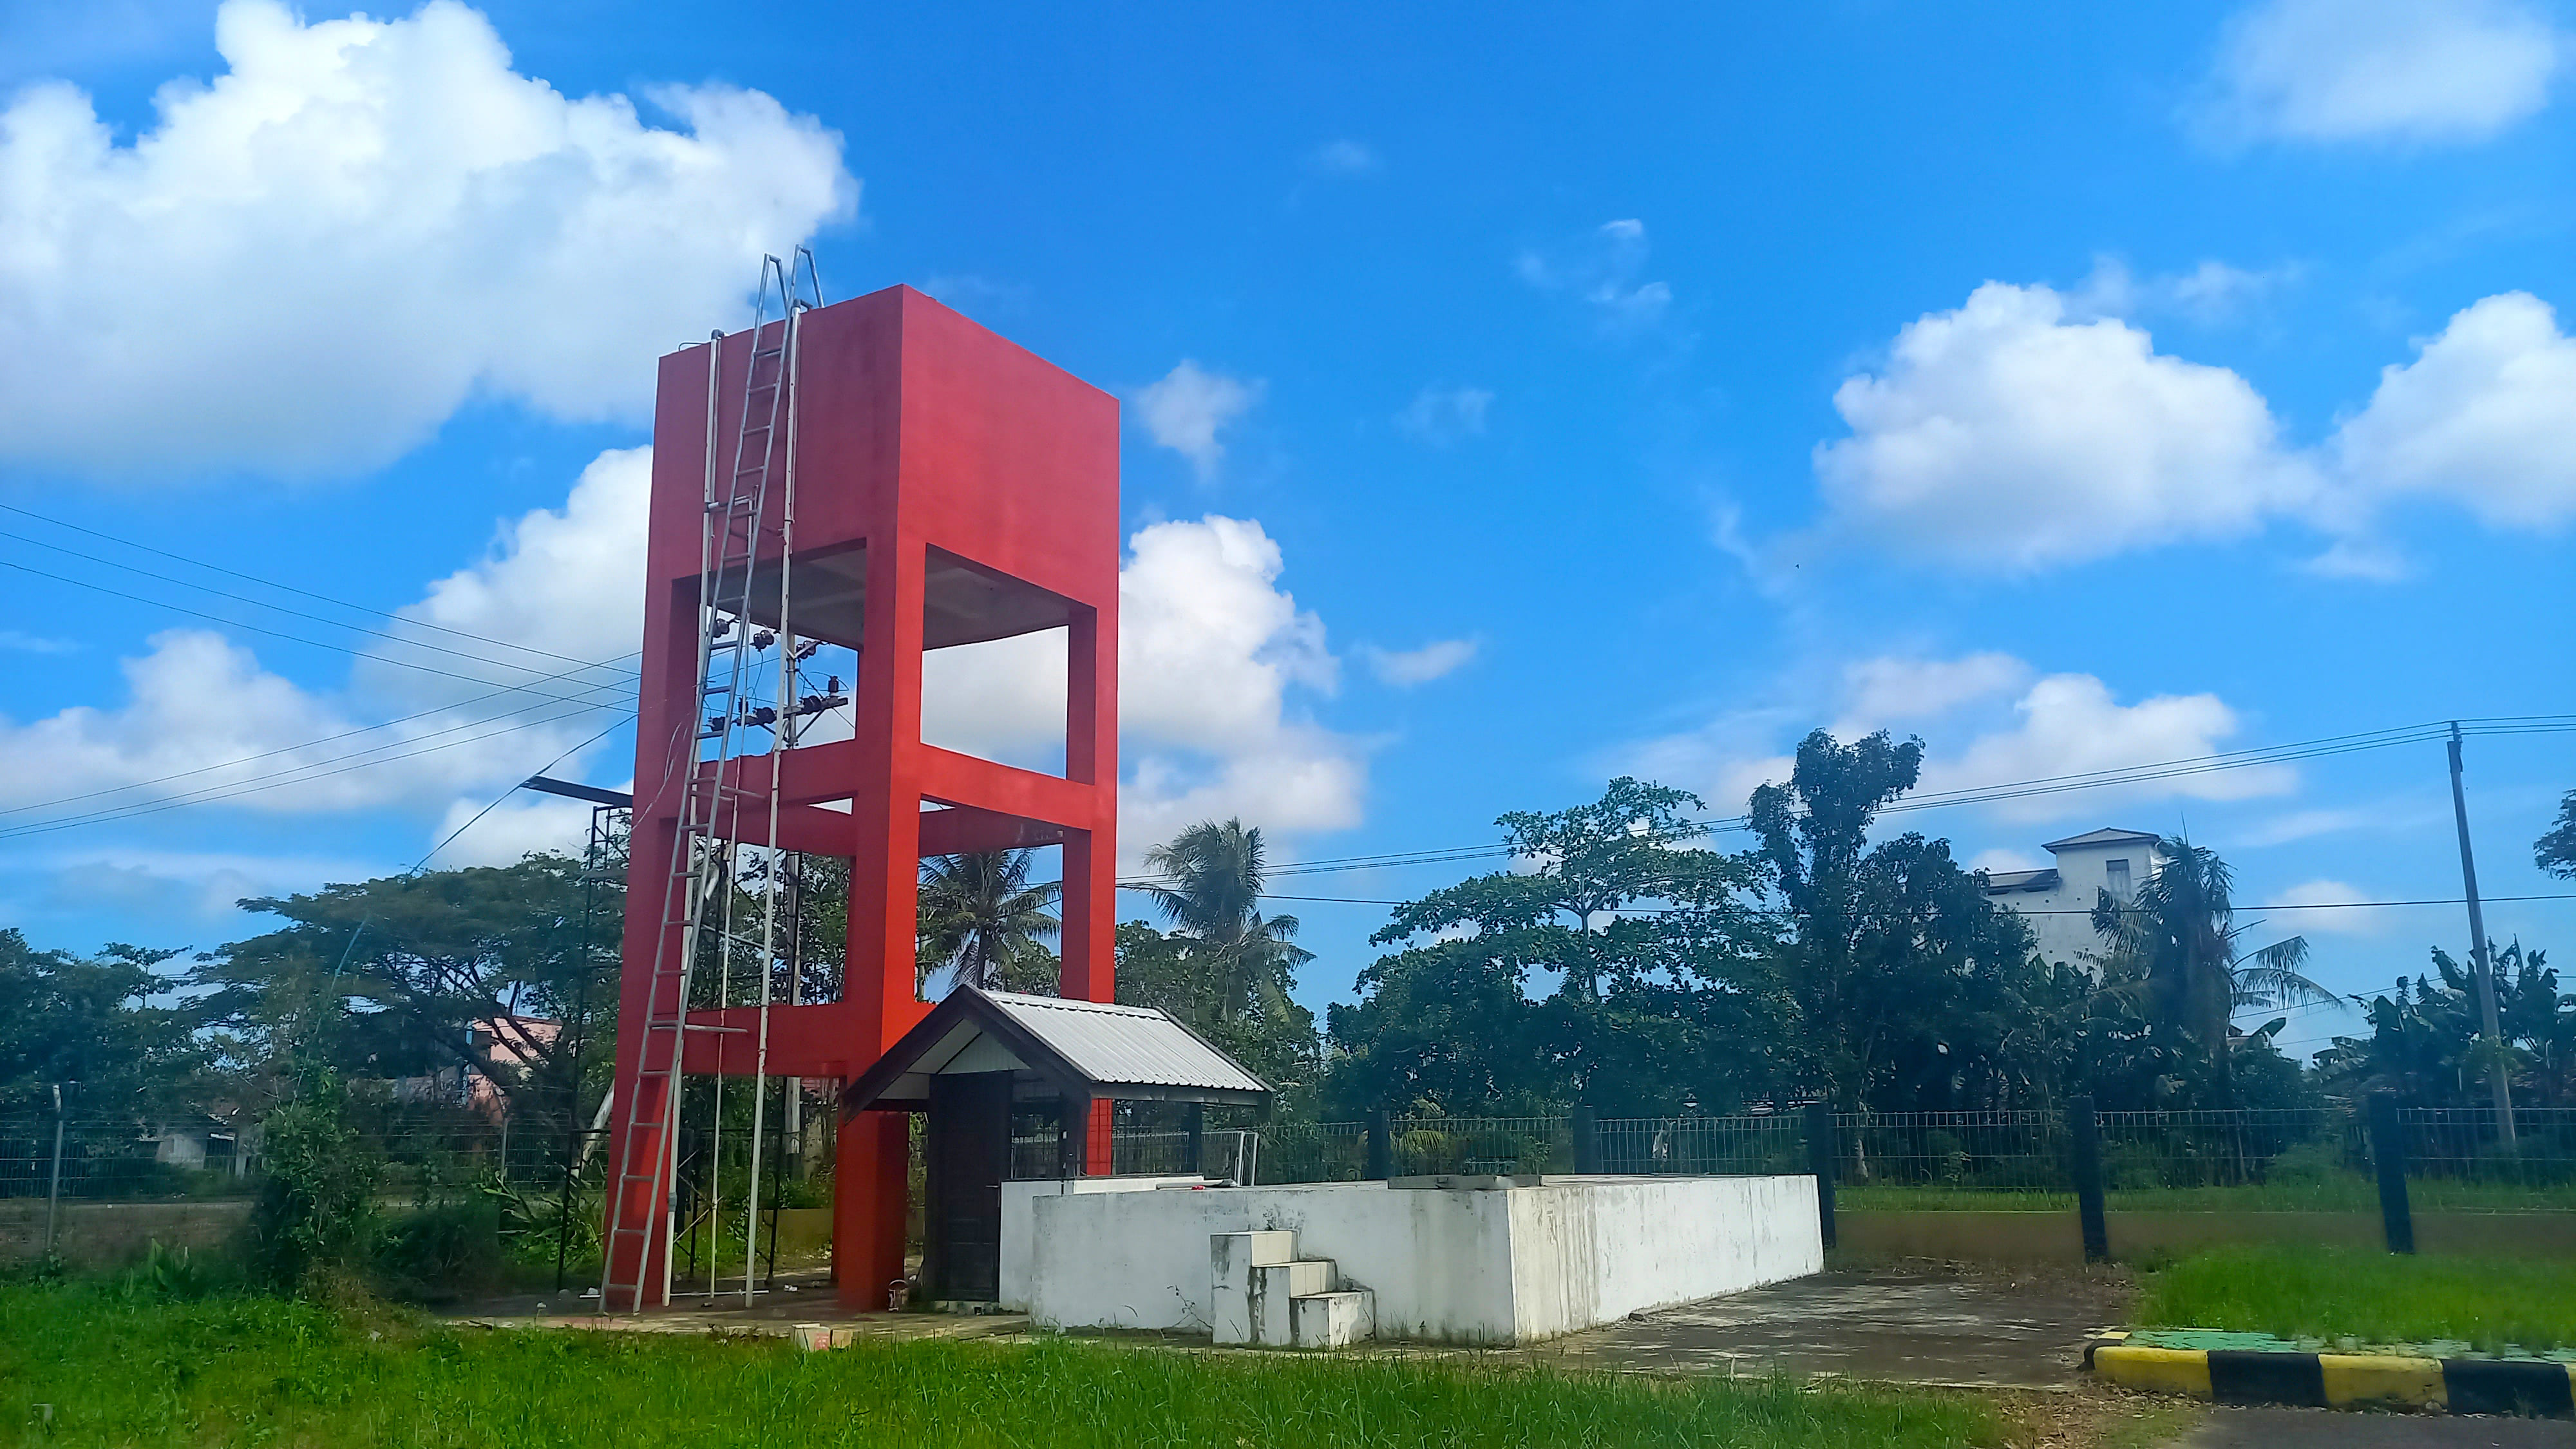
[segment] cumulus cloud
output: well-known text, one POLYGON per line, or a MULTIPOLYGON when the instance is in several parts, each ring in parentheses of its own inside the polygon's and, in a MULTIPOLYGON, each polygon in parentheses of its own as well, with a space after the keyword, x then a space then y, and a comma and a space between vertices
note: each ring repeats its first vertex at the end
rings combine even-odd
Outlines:
POLYGON ((79 706, 23 723, 0 717, 0 748, 22 767, 0 776, 0 834, 89 815, 222 797, 231 808, 272 815, 389 808, 469 813, 632 706, 633 672, 618 660, 633 652, 640 629, 644 519, 649 480, 649 448, 603 452, 577 479, 562 510, 538 509, 503 525, 486 557, 430 585, 425 597, 395 613, 422 628, 390 628, 418 646, 375 640, 339 688, 310 688, 268 670, 250 649, 206 628, 177 628, 150 637, 145 653, 121 662, 127 697, 114 707, 79 706))
POLYGON ((2139 276, 2121 258, 2097 256, 2091 273, 2064 297, 2068 315, 2074 319, 2125 318, 2159 314, 2177 315, 2202 326, 2214 326, 2234 320, 2297 278, 2299 269, 2288 265, 2262 270, 2247 269, 2214 259, 2204 259, 2188 272, 2139 276))
POLYGON ((1471 662, 1479 652, 1481 642, 1472 638, 1436 641, 1410 651, 1391 651, 1372 645, 1361 645, 1357 651, 1380 681, 1398 687, 1409 687, 1441 678, 1471 662))
MULTIPOLYGON (((1794 759, 1782 749, 1785 731, 1805 732, 1801 720, 1831 719, 1830 731, 1845 743, 1879 729, 1928 739, 1918 794, 1979 789, 2201 757, 2219 752, 2241 727, 2235 711, 2214 694, 2164 695, 2123 704, 2101 678, 2076 672, 2040 676, 2013 656, 1990 652, 1949 659, 1890 657, 1855 662, 1843 672, 1835 695, 1800 709, 1726 716, 1701 728, 1643 741, 1624 751, 1616 766, 1695 790, 1721 809, 1738 810, 1757 785, 1788 780, 1794 759)), ((1988 802, 1982 808, 2000 821, 2033 822, 2096 814, 2115 806, 2170 799, 2238 800, 2285 793, 2297 784, 2289 766, 2262 766, 1988 802)))
MULTIPOLYGON (((1926 761, 1921 788, 1926 793, 1971 789, 2198 758, 2218 753, 2241 727, 2235 711, 2214 694, 2164 695, 2122 705, 2103 681, 2091 675, 2069 673, 2041 677, 2014 705, 2011 726, 1977 736, 1957 755, 1934 751, 1926 761)), ((2282 794, 2296 787, 2297 773, 2288 765, 2267 765, 1993 802, 1985 808, 2005 821, 2041 821, 2096 814, 2119 805, 2174 798, 2225 801, 2282 794)))
POLYGON ((2157 352, 2148 332, 2101 309, 2138 302, 2137 289, 2100 271, 2078 293, 1987 282, 1957 311, 1929 314, 1902 328, 1883 363, 1842 382, 1834 401, 1851 432, 1814 449, 1820 492, 1835 526, 1905 554, 1950 567, 2032 572, 2170 543, 2240 539, 2286 519, 2329 535, 2329 545, 2303 566, 2320 577, 2388 581, 2412 574, 2406 557, 2375 534, 2375 519, 2393 503, 2414 497, 2458 504, 2492 528, 2550 531, 2576 520, 2576 346, 2547 303, 2522 291, 2486 297, 2458 312, 2406 362, 2385 367, 2374 394, 2311 448, 2286 443, 2263 396, 2236 372, 2157 352))
POLYGON ((2317 492, 2312 468, 2280 447, 2276 422, 2261 394, 2234 372, 2157 353, 2147 332, 2116 319, 2070 320, 2064 298, 2048 287, 1986 283, 1957 311, 1927 315, 1902 328, 1881 371, 1848 377, 1833 398, 1852 435, 1818 446, 1813 460, 1827 505, 1841 520, 1909 550, 1955 565, 2032 571, 2161 543, 2242 537, 2279 512, 2304 506, 2317 492))
POLYGON ((1194 360, 1185 358, 1163 378, 1138 390, 1134 397, 1139 416, 1154 442, 1184 455, 1202 482, 1213 478, 1224 457, 1224 447, 1219 434, 1257 403, 1266 385, 1258 379, 1250 382, 1202 369, 1194 360))
MULTIPOLYGON (((1366 787, 1366 744, 1312 721, 1304 704, 1335 691, 1340 671, 1321 620, 1277 584, 1286 566, 1282 551, 1256 521, 1214 516, 1153 524, 1132 534, 1121 578, 1120 663, 1121 750, 1126 772, 1120 795, 1122 852, 1131 866, 1144 850, 1195 820, 1236 815, 1285 833, 1339 829, 1359 823, 1366 787)), ((948 747, 1015 762, 1060 742, 1065 685, 1062 637, 1053 633, 934 653, 925 662, 924 738, 948 747)))
POLYGON ((2368 142, 2455 143, 2485 140, 2542 109, 2569 51, 2568 41, 2539 7, 2514 0, 2264 0, 2229 19, 2223 31, 2215 66, 2186 115, 2204 138, 2225 146, 2265 139, 2315 143, 2368 142))
POLYGON ((2439 335, 2420 343, 2413 362, 2388 366, 2367 406, 2338 426, 2330 447, 2353 486, 2379 496, 2422 495, 2451 499, 2495 527, 2554 529, 2576 519, 2576 339, 2560 331, 2552 308, 2527 292, 2487 297, 2453 316, 2439 335))
POLYGON ((0 457, 91 474, 177 476, 239 469, 294 476, 358 472, 398 457, 474 395, 511 399, 555 420, 636 419, 649 407, 652 355, 738 316, 761 251, 782 249, 854 210, 859 186, 842 166, 839 137, 760 93, 713 85, 657 88, 646 98, 675 125, 650 125, 624 95, 571 98, 518 71, 486 17, 454 0, 432 0, 406 19, 302 21, 276 0, 226 0, 215 16, 221 75, 162 87, 151 128, 122 145, 79 90, 55 81, 23 88, 0 113, 0 363, 0 457))
POLYGON ((1487 412, 1495 394, 1476 387, 1445 387, 1436 385, 1423 388, 1395 418, 1399 430, 1434 447, 1445 447, 1485 431, 1487 412))

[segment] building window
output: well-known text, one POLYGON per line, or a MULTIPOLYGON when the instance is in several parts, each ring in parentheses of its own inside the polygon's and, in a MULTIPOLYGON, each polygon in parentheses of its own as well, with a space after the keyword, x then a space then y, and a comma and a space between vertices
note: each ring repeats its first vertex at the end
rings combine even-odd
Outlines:
POLYGON ((2124 858, 2105 861, 2106 882, 2108 890, 2118 899, 2125 901, 2132 899, 2132 888, 2130 862, 2124 858))

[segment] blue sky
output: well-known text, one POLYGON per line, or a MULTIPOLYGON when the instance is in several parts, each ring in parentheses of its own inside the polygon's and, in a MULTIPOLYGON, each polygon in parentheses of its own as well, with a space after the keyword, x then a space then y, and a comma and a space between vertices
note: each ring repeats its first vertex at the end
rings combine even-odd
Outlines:
MULTIPOLYGON (((1873 4, 1426 12, 1396 6, 789 13, 755 28, 724 6, 443 5, 351 27, 331 8, 17 4, 0 33, 0 503, 415 620, 370 620, 9 513, 0 728, 0 915, 44 944, 213 943, 245 933, 231 897, 392 871, 614 711, 463 741, 467 684, 383 661, 460 662, 65 555, 60 546, 419 639, 418 620, 587 661, 632 648, 632 537, 653 356, 712 326, 740 327, 759 252, 809 240, 834 298, 908 281, 1124 398, 1130 534, 1127 844, 1204 814, 1242 812, 1304 860, 1477 843, 1502 810, 1567 805, 1624 771, 1699 790, 1722 816, 1815 725, 1921 734, 1934 787, 1965 788, 2416 724, 2574 711, 2576 462, 2576 115, 2567 98, 2576 14, 2540 3, 2280 0, 2099 10, 1873 4), (449 747, 330 776, 324 737, 416 713, 449 747), (270 790, 33 834, 5 832, 195 787, 221 791, 283 768, 270 790), (29 566, 360 651, 361 658, 38 577, 29 566)), ((2418 744, 1906 816, 1987 864, 2038 863, 2040 842, 2104 823, 2193 833, 2237 862, 2245 901, 2403 900, 2459 894, 2441 750, 2418 744)), ((2489 894, 2550 894, 2528 851, 2576 774, 2576 734, 2471 740, 2470 803, 2489 894)), ((2337 986, 2375 986, 2467 935, 2457 906, 2274 913, 2337 986)), ((1003 659, 956 678, 958 739, 1006 754, 1028 744, 1025 692, 1003 659)), ((1312 1001, 1346 994, 1383 907, 1304 901, 1312 1001)), ((440 860, 496 859, 560 836, 566 813, 513 801, 440 860)), ((1446 884, 1457 865, 1315 875, 1284 892, 1377 900, 1446 884)), ((2576 901, 2497 903, 2490 929, 2549 947, 2576 936, 2576 901)), ((561 769, 621 784, 632 744, 614 732, 561 769)))

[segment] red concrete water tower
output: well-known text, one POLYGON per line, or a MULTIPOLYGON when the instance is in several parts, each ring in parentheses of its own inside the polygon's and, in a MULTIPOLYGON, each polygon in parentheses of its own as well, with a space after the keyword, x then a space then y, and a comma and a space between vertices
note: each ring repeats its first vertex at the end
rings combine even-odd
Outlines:
MULTIPOLYGON (((1061 995, 1099 1001, 1112 999, 1119 555, 1117 407, 1113 398, 908 287, 895 287, 666 355, 659 366, 634 814, 612 1123, 607 1295, 612 1312, 659 1305, 668 1290, 669 1139, 680 1072, 849 1080, 864 1072, 929 1010, 915 988, 918 862, 934 854, 1060 843, 1063 874, 1061 995), (689 929, 674 902, 673 861, 688 858, 688 836, 770 845, 779 847, 853 862, 844 990, 832 1003, 754 1008, 681 1010, 665 986, 689 929), (1062 773, 1006 765, 923 743, 924 653, 1060 627, 1068 654, 1062 773), (705 632, 777 630, 783 592, 786 636, 856 650, 848 738, 730 752, 705 747, 733 703, 707 704, 705 632), (704 600, 736 492, 748 488, 757 434, 771 509, 737 538, 748 568, 704 600)), ((852 1114, 837 1127, 833 1260, 843 1305, 880 1308, 904 1264, 909 1135, 902 1113, 852 1114)), ((1106 1101, 1085 1131, 1091 1171, 1106 1171, 1106 1101)))

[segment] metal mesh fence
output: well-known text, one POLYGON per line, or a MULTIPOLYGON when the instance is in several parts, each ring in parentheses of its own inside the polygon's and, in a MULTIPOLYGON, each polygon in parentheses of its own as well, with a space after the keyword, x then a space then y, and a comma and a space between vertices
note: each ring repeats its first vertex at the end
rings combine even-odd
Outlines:
POLYGON ((1602 1170, 1614 1174, 1673 1174, 1762 1175, 1807 1171, 1809 1162, 1804 1120, 1795 1112, 1707 1117, 1604 1119, 1597 1126, 1602 1170))

